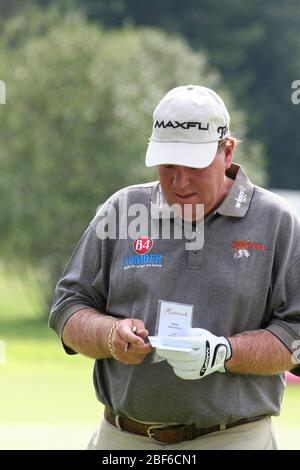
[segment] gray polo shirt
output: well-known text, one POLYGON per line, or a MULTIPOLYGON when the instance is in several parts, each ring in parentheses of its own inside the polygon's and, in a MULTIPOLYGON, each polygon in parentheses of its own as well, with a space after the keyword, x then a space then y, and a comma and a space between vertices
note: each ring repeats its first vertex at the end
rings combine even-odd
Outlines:
MULTIPOLYGON (((204 223, 204 244, 201 250, 185 250, 185 239, 153 239, 151 248, 146 254, 136 250, 135 240, 122 238, 101 240, 98 235, 99 221, 113 207, 118 215, 121 202, 126 197, 128 204, 143 203, 149 208, 157 208, 157 219, 151 221, 159 225, 164 221, 163 196, 158 182, 129 187, 116 193, 102 208, 90 224, 75 250, 56 288, 49 324, 60 336, 67 319, 81 308, 93 307, 104 313, 120 318, 134 317, 143 320, 150 335, 155 334, 155 328, 158 299, 194 305, 193 326, 207 329, 217 335, 231 336, 245 331, 266 328, 282 341, 292 353, 300 334, 300 223, 287 203, 278 196, 252 184, 241 167, 233 164, 227 174, 235 180, 227 196, 217 210, 207 216, 204 223)), ((94 384, 98 399, 119 413, 143 421, 177 422, 205 427, 263 414, 279 415, 284 387, 284 375, 268 376, 239 375, 228 373, 214 373, 202 379, 189 381, 178 378, 167 361, 153 363, 149 354, 143 363, 136 366, 125 365, 112 359, 96 360, 94 370, 94 384)))

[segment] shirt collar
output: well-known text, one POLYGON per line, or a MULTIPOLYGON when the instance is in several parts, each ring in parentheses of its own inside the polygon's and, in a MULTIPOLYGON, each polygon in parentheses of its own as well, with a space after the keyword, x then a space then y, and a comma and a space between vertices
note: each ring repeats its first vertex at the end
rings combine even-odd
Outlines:
MULTIPOLYGON (((254 185, 252 184, 242 166, 232 163, 231 167, 226 171, 226 175, 234 180, 234 182, 225 198, 217 209, 212 213, 234 217, 244 217, 248 211, 254 190, 254 185)), ((170 209, 158 180, 153 185, 150 204, 151 204, 151 218, 158 219, 170 218, 170 209)))
POLYGON ((248 211, 253 194, 254 190, 254 185, 252 184, 243 168, 239 165, 232 163, 231 167, 226 171, 226 175, 235 180, 227 195, 215 212, 221 215, 235 217, 244 217, 248 211))

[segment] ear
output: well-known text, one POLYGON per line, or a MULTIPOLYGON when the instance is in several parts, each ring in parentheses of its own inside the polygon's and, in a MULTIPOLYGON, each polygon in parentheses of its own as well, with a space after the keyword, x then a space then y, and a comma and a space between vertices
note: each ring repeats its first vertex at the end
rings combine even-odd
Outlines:
POLYGON ((235 140, 230 138, 226 143, 224 150, 225 166, 225 170, 229 169, 232 163, 232 160, 234 151, 236 144, 235 140))

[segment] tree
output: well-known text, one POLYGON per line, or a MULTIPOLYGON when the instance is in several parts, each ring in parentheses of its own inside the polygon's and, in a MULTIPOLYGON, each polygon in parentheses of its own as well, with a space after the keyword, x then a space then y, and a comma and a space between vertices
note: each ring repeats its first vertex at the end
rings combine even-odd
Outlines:
POLYGON ((119 188, 143 180, 154 178, 154 174, 144 168, 144 158, 147 141, 151 132, 153 108, 167 90, 180 84, 191 82, 202 83, 220 91, 232 112, 233 120, 239 124, 239 136, 245 132, 245 116, 234 111, 230 95, 222 85, 219 74, 209 71, 204 55, 194 53, 183 40, 176 36, 168 36, 156 30, 127 28, 116 31, 106 31, 88 23, 74 12, 62 17, 57 10, 51 9, 46 12, 31 9, 7 22, 2 32, 1 50, 3 78, 7 84, 7 104, 1 107, 0 124, 2 137, 0 144, 0 226, 2 238, 1 257, 33 266, 43 276, 44 290, 47 301, 51 296, 53 287, 80 235, 94 214, 98 205, 119 188))
MULTIPOLYGON (((120 27, 125 23, 131 22, 137 25, 158 26, 169 32, 181 33, 189 42, 195 50, 202 50, 207 53, 211 64, 217 67, 228 87, 234 91, 236 102, 248 115, 248 136, 263 143, 266 150, 271 186, 299 189, 300 185, 300 135, 298 131, 299 113, 300 106, 293 105, 291 101, 291 83, 300 77, 300 64, 297 59, 300 54, 300 41, 299 37, 300 19, 299 0, 253 0, 249 3, 238 0, 189 0, 185 2, 178 0, 154 0, 147 2, 135 0, 62 0, 64 5, 80 6, 86 11, 90 20, 100 22, 110 27, 115 26, 120 27)), ((38 0, 44 3, 48 0, 38 0)))

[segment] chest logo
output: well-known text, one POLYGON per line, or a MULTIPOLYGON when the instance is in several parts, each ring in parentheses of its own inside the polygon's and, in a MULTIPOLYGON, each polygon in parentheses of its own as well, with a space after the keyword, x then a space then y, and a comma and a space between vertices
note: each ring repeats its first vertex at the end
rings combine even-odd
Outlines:
POLYGON ((135 240, 133 246, 135 253, 142 255, 146 254, 151 250, 153 245, 153 241, 150 238, 146 237, 140 237, 139 239, 135 240))
POLYGON ((153 246, 153 242, 150 238, 146 237, 139 237, 133 244, 133 248, 135 253, 123 256, 123 266, 125 270, 132 268, 143 268, 162 267, 163 263, 163 255, 156 253, 149 253, 153 246))
POLYGON ((250 240, 246 240, 238 239, 240 240, 235 240, 232 244, 234 259, 238 259, 244 257, 248 258, 250 255, 252 250, 253 251, 263 251, 267 250, 267 246, 263 244, 249 241, 250 240))

